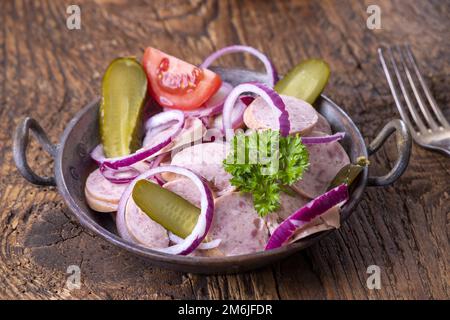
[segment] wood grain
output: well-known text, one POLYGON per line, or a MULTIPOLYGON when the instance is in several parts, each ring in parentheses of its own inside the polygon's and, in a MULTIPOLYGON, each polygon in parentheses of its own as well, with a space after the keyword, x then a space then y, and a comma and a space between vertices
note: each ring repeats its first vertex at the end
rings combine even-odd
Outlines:
MULTIPOLYGON (((177 273, 153 267, 145 261, 116 248, 85 231, 75 221, 54 188, 38 188, 27 183, 15 169, 11 152, 11 136, 18 122, 26 115, 36 118, 55 143, 72 116, 98 94, 101 75, 110 60, 120 55, 141 55, 145 46, 154 46, 197 64, 211 51, 230 44, 247 44, 260 49, 270 56, 282 74, 300 60, 309 57, 322 57, 331 64, 332 75, 326 92, 351 115, 368 141, 372 140, 385 122, 398 116, 376 57, 377 46, 410 42, 438 101, 448 118, 450 114, 450 1, 377 0, 382 11, 382 29, 372 31, 366 28, 366 7, 374 1, 206 1, 202 0, 182 1, 81 1, 82 30, 68 30, 65 24, 67 3, 63 1, 37 0, 33 1, 0 1, 0 298, 78 299, 83 298, 192 299, 448 299, 450 295, 449 252, 449 203, 450 159, 414 146, 410 166, 402 178, 389 188, 370 188, 353 216, 336 232, 316 245, 275 265, 246 274, 219 276, 204 276, 177 273), (81 267, 82 284, 80 289, 70 291, 65 287, 67 266, 75 264, 81 267), (366 268, 373 263, 381 268, 381 290, 368 290, 366 268)), ((395 147, 392 141, 372 158, 371 175, 387 172, 396 159, 395 147)), ((32 143, 27 157, 39 173, 51 175, 53 162, 36 143, 32 143)), ((221 59, 223 65, 262 68, 248 56, 234 55, 221 59)))

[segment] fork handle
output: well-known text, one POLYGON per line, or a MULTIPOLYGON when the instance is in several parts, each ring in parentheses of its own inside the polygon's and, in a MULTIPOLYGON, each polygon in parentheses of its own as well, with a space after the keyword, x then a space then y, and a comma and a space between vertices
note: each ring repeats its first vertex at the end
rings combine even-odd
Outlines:
POLYGON ((399 119, 394 119, 387 123, 376 137, 370 144, 367 149, 369 156, 373 154, 383 146, 385 141, 390 137, 392 133, 396 132, 396 141, 398 153, 398 158, 394 166, 388 174, 376 177, 369 176, 368 181, 368 186, 386 186, 395 182, 403 173, 406 169, 409 162, 410 154, 411 153, 412 139, 409 131, 405 123, 399 119))

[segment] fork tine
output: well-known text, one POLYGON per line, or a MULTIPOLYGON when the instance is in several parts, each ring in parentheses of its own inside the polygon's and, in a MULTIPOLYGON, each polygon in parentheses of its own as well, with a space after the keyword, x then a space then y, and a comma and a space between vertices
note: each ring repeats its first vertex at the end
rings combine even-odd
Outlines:
POLYGON ((433 118, 430 113, 424 102, 418 89, 404 58, 404 54, 402 49, 398 45, 397 49, 399 54, 400 61, 406 74, 408 81, 416 99, 420 109, 427 123, 432 130, 437 130, 438 126, 433 118))
POLYGON ((392 48, 388 48, 388 54, 400 87, 409 111, 416 124, 419 129, 420 132, 424 133, 428 130, 427 129, 415 107, 411 99, 408 91, 404 83, 403 78, 400 72, 393 54, 392 48))
MULTIPOLYGON (((408 113, 403 106, 396 88, 394 84, 393 78, 390 72, 383 55, 383 51, 380 47, 378 50, 379 56, 380 61, 382 65, 384 71, 395 102, 398 110, 402 118, 406 123, 410 129, 411 132, 415 133, 416 131, 412 125, 409 119, 408 113)), ((408 108, 414 122, 419 129, 420 132, 426 132, 426 128, 415 109, 412 105, 408 92, 407 92, 394 59, 391 48, 388 48, 388 55, 399 85, 405 99, 408 108)))
POLYGON ((406 45, 405 48, 406 55, 409 61, 412 66, 424 92, 438 121, 440 122, 443 127, 449 128, 450 126, 445 117, 441 111, 429 89, 419 69, 412 51, 409 45, 406 45))
POLYGON ((411 123, 410 119, 400 100, 399 95, 396 88, 394 84, 393 78, 386 63, 383 53, 383 49, 382 48, 378 48, 379 59, 386 77, 387 81, 395 102, 397 108, 399 112, 401 117, 406 124, 410 129, 411 132, 415 132, 415 130, 411 123))

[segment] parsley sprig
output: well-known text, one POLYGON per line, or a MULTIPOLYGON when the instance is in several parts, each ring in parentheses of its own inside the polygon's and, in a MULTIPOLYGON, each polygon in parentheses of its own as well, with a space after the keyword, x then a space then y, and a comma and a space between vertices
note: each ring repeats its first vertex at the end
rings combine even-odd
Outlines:
POLYGON ((231 150, 224 162, 224 167, 226 171, 232 175, 230 182, 242 192, 247 192, 252 194, 255 208, 260 216, 264 216, 271 212, 276 211, 280 206, 280 192, 297 181, 302 177, 304 170, 309 166, 309 157, 308 152, 299 135, 282 137, 278 131, 274 130, 263 130, 265 131, 255 132, 247 135, 242 132, 236 134, 231 142, 231 150))

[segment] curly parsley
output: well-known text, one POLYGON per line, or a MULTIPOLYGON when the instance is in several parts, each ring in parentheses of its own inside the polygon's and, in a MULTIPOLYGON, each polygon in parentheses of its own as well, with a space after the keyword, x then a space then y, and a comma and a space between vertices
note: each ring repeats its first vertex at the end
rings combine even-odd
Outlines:
POLYGON ((224 169, 233 176, 229 182, 241 191, 251 193, 253 197, 255 209, 260 216, 264 216, 271 212, 276 211, 280 206, 280 192, 297 181, 302 177, 304 170, 309 166, 309 154, 299 135, 282 137, 278 131, 272 130, 267 130, 259 132, 254 132, 248 135, 241 132, 236 134, 231 142, 231 150, 224 162, 224 169))

